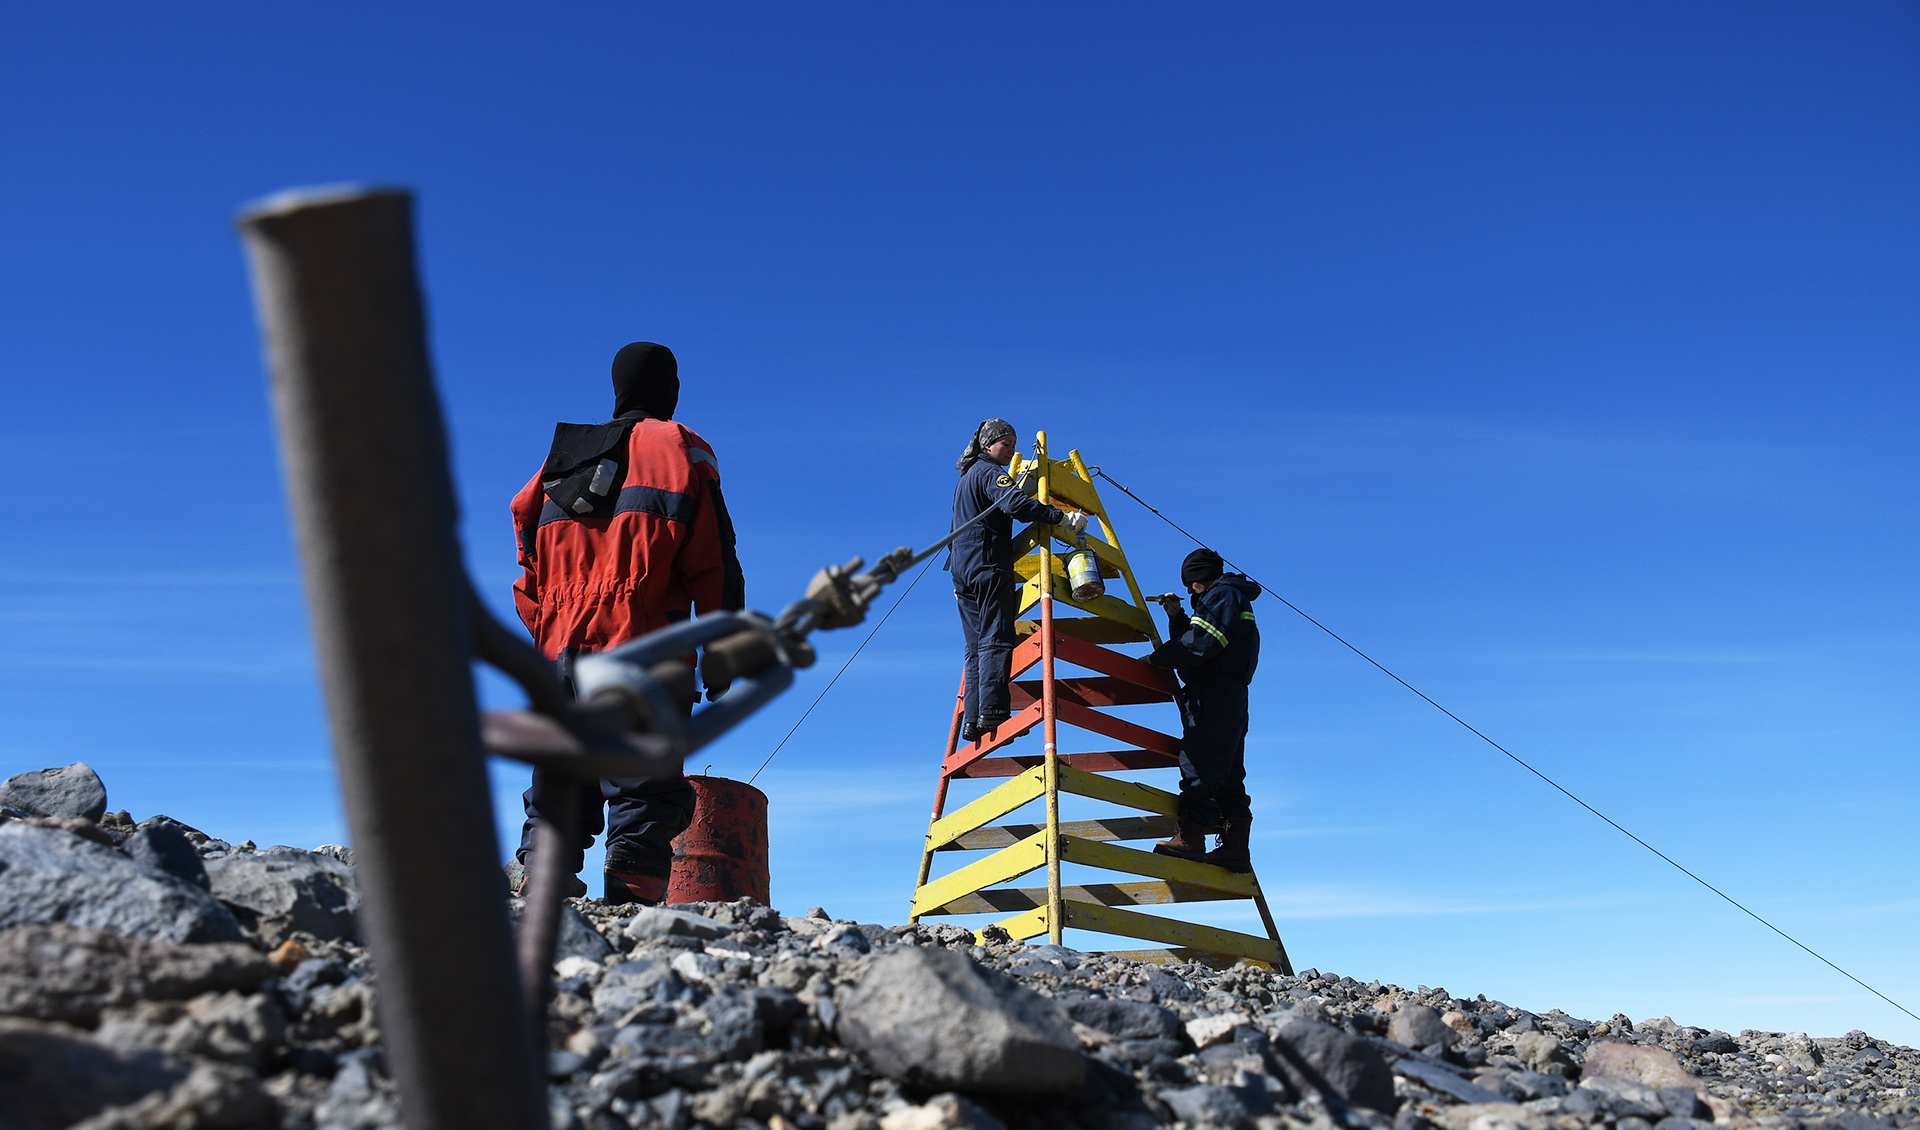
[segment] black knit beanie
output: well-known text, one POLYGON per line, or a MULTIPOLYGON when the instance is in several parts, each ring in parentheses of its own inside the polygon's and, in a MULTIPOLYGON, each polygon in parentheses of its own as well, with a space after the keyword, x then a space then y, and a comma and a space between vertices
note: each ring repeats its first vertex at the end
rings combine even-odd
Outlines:
POLYGON ((1216 580, 1223 574, 1223 564, 1221 556, 1209 549, 1200 548, 1187 555, 1181 566, 1181 579, 1183 584, 1191 584, 1197 582, 1211 582, 1216 580))
POLYGON ((616 417, 637 413, 663 420, 671 420, 677 406, 680 387, 676 357, 666 346, 650 342, 635 342, 621 348, 613 360, 611 372, 615 396, 614 413, 616 417))

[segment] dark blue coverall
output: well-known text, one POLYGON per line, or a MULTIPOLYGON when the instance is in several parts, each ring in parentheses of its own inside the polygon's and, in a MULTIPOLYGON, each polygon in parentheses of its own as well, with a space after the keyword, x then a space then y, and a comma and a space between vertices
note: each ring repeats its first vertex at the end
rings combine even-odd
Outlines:
POLYGON ((1263 589, 1245 576, 1228 572, 1195 597, 1192 617, 1177 608, 1170 611, 1170 638, 1151 654, 1152 663, 1174 670, 1183 682, 1180 809, 1182 817, 1207 830, 1250 823, 1250 801, 1245 788, 1244 742, 1249 723, 1248 688, 1258 663, 1259 633, 1251 605, 1263 589))
POLYGON ((1011 650, 1014 643, 1018 584, 1013 570, 1012 521, 1063 523, 1065 512, 1024 494, 1006 468, 981 458, 960 475, 954 495, 951 530, 959 528, 988 509, 995 511, 964 532, 952 543, 945 567, 951 572, 964 637, 965 717, 973 720, 1004 717, 1010 713, 1009 672, 1011 650))

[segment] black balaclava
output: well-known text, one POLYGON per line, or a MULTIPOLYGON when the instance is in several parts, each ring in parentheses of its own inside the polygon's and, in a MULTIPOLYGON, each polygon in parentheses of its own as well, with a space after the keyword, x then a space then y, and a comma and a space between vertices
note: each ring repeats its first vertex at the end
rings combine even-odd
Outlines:
POLYGON ((622 347, 613 359, 611 373, 615 396, 615 418, 637 413, 661 420, 672 420, 677 404, 680 386, 676 357, 666 346, 650 342, 635 342, 622 347))
POLYGON ((1223 560, 1217 553, 1209 549, 1200 548, 1187 555, 1181 566, 1181 579, 1183 584, 1189 585, 1196 582, 1205 582, 1210 583, 1221 577, 1223 572, 1223 560))
POLYGON ((990 418, 979 425, 956 465, 958 470, 964 473, 968 468, 981 459, 983 450, 1003 437, 1016 434, 1013 426, 1004 419, 990 418))

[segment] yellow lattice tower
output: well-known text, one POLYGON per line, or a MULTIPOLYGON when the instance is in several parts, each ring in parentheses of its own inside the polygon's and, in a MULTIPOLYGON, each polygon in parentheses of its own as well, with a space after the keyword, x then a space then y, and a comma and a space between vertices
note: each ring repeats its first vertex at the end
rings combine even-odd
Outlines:
POLYGON ((1081 511, 1099 523, 1080 536, 1061 526, 1032 524, 1014 542, 1021 592, 1016 632, 1025 637, 1012 652, 1013 717, 972 743, 960 744, 961 700, 957 695, 911 911, 912 916, 1011 913, 997 923, 1017 940, 1041 936, 1058 945, 1067 927, 1161 943, 1175 948, 1119 952, 1144 959, 1251 960, 1293 973, 1255 875, 1120 845, 1176 832, 1177 794, 1106 773, 1177 768, 1179 738, 1108 714, 1106 707, 1163 703, 1176 731, 1178 688, 1168 673, 1111 646, 1160 642, 1160 636, 1085 463, 1075 450, 1063 462, 1049 459, 1045 432, 1037 436, 1035 461, 1013 465, 1014 474, 1037 476, 1037 499, 1081 511), (1262 937, 1125 908, 1237 899, 1252 900, 1266 929, 1262 937), (1057 544, 1092 551, 1105 578, 1124 578, 1130 601, 1106 594, 1076 602, 1057 544), (1093 753, 1058 753, 1057 728, 1061 723, 1125 744, 1125 748, 1093 753), (1007 778, 988 793, 949 814, 944 811, 950 783, 957 778, 1007 778), (1134 814, 1061 822, 1061 793, 1110 804, 1134 814), (1127 881, 1062 885, 1063 862, 1137 878, 1127 881), (991 853, 932 879, 935 855, 945 852, 991 853), (1024 806, 1044 799, 1043 824, 993 824, 1024 806), (1044 867, 1046 887, 1003 886, 1044 867), (1038 727, 1044 748, 1015 752, 1015 744, 1038 727), (1077 666, 1094 674, 1056 677, 1058 664, 1077 666), (1057 616, 1055 603, 1064 603, 1072 612, 1057 616), (1038 679, 1020 680, 1038 667, 1038 679))

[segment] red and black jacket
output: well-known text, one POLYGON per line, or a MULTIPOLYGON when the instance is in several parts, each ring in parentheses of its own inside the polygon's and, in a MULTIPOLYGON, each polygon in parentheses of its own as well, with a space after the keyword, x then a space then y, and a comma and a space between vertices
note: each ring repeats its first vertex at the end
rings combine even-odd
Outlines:
POLYGON ((523 578, 513 586, 517 610, 541 649, 549 658, 603 650, 694 614, 744 608, 744 583, 735 548, 735 533, 722 496, 716 459, 710 446, 691 429, 670 421, 644 418, 632 423, 623 450, 624 471, 617 494, 586 516, 569 513, 549 497, 540 472, 515 496, 511 505, 523 578))

